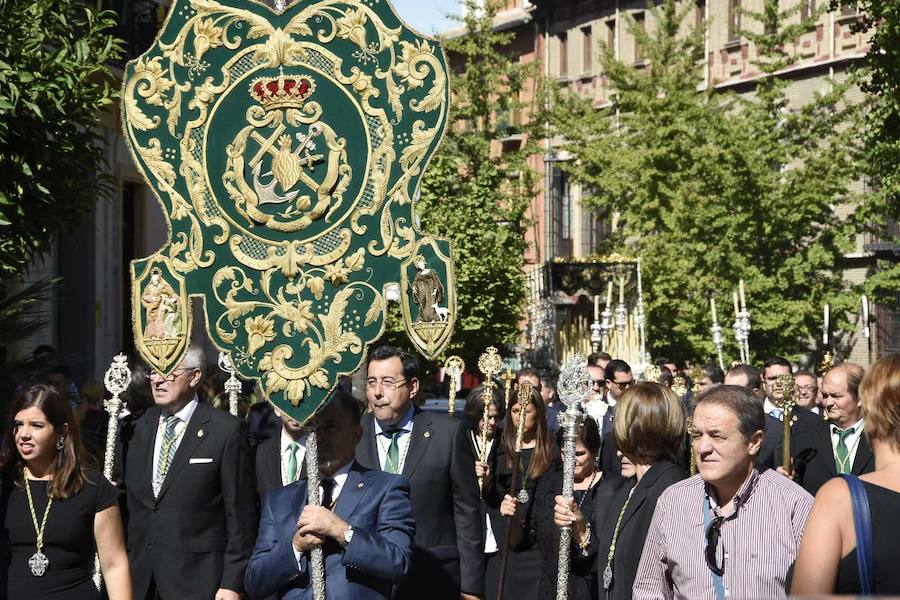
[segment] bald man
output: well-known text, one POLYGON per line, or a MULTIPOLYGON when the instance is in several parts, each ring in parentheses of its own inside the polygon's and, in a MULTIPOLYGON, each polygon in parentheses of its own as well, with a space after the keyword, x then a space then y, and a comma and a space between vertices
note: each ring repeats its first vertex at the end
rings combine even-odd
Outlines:
POLYGON ((864 435, 864 420, 861 413, 858 390, 865 371, 859 366, 845 361, 834 367, 824 376, 822 384, 823 408, 826 418, 815 430, 799 432, 793 439, 791 451, 795 466, 795 481, 805 488, 810 494, 815 495, 819 488, 831 478, 843 474, 851 473, 860 475, 874 470, 874 457, 864 435))

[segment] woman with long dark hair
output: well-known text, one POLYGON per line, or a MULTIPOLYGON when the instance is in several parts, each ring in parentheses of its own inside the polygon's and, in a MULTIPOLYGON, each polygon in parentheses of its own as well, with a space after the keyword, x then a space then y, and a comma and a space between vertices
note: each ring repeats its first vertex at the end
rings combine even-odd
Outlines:
POLYGON ((541 478, 549 469, 556 453, 549 437, 545 406, 538 392, 533 390, 531 401, 522 416, 515 394, 511 399, 507 412, 508 418, 501 435, 501 449, 496 470, 485 497, 489 506, 497 507, 504 518, 500 531, 495 531, 500 551, 496 557, 489 559, 486 569, 486 598, 493 598, 496 592, 500 557, 505 544, 509 543, 510 547, 504 596, 511 599, 533 597, 539 581, 541 566, 539 550, 524 533, 530 530, 536 489, 541 478), (519 418, 524 418, 524 425, 521 454, 515 455, 515 444, 519 418), (513 519, 510 540, 505 539, 508 519, 513 519), (518 463, 518 474, 514 483, 512 480, 513 464, 518 463))
MULTIPOLYGON (((476 477, 488 482, 496 469, 499 444, 497 433, 499 423, 505 414, 501 398, 496 388, 491 388, 486 433, 486 445, 485 460, 481 462, 482 444, 482 422, 484 414, 483 386, 478 386, 469 393, 464 410, 464 418, 469 427, 468 433, 475 457, 475 469, 476 477)), ((489 507, 482 498, 485 546, 484 544, 485 564, 498 554, 499 549, 497 538, 503 525, 503 520, 498 509, 489 507)))
MULTIPOLYGON (((562 491, 563 473, 558 469, 553 469, 541 478, 536 490, 536 500, 530 534, 539 547, 542 561, 542 569, 537 598, 541 600, 555 600, 557 596, 558 555, 559 551, 559 529, 554 522, 555 497, 562 491)), ((586 521, 591 522, 595 509, 595 498, 604 475, 596 467, 602 442, 597 421, 587 416, 576 431, 577 437, 575 448, 574 483, 574 501, 586 521)), ((568 600, 590 600, 596 597, 596 574, 590 564, 580 565, 576 563, 571 566, 570 574, 568 600)), ((563 448, 565 431, 561 427, 556 434, 556 446, 563 448)))
POLYGON ((110 600, 127 600, 131 598, 131 583, 117 498, 119 493, 99 472, 86 468, 77 420, 67 397, 57 389, 46 385, 36 385, 16 397, 12 405, 0 461, 2 484, 3 532, 7 548, 7 597, 70 600, 94 600, 101 597, 92 580, 95 552, 99 553, 101 570, 110 600))

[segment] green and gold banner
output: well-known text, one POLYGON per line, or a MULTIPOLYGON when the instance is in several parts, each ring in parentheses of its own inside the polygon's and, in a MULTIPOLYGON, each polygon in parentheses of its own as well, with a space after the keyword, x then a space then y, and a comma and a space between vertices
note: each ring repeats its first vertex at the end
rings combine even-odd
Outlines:
POLYGON ((400 286, 402 311, 411 340, 426 357, 437 356, 450 340, 457 309, 450 242, 418 233, 412 201, 424 169, 442 139, 447 120, 449 86, 446 59, 439 43, 408 28, 385 1, 175 0, 155 44, 126 68, 122 103, 123 129, 135 162, 158 197, 168 221, 169 239, 156 254, 132 262, 134 330, 138 350, 153 369, 169 374, 178 365, 188 345, 191 328, 190 297, 202 297, 210 339, 230 357, 240 376, 259 379, 269 400, 303 423, 322 405, 340 377, 360 367, 367 347, 383 333, 388 284, 400 286))

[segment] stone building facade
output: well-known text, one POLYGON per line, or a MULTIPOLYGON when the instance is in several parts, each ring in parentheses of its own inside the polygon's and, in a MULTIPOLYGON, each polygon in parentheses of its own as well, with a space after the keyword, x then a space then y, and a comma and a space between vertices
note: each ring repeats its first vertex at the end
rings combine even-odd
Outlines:
MULTIPOLYGON (((496 27, 516 31, 515 49, 523 63, 540 59, 543 77, 591 98, 598 108, 608 104, 611 92, 599 61, 601 42, 612 48, 619 59, 640 67, 645 62, 625 15, 650 33, 655 25, 645 0, 510 0, 496 18, 496 27)), ((590 325, 593 320, 592 298, 558 293, 549 301, 553 265, 582 261, 594 253, 598 243, 615 223, 600 221, 580 207, 581 191, 556 165, 572 158, 556 148, 552 140, 543 140, 544 155, 536 158, 534 165, 543 176, 544 186, 533 198, 531 216, 535 224, 531 233, 532 251, 528 258, 530 279, 529 335, 524 344, 528 351, 543 343, 554 346, 543 355, 558 360, 573 350, 590 351, 590 325), (556 335, 548 337, 547 327, 555 323, 556 335)), ((690 3, 688 19, 698 26, 707 23, 703 65, 704 85, 751 95, 759 75, 752 63, 756 56, 756 46, 738 33, 758 25, 747 19, 741 11, 762 11, 763 0, 683 0, 690 3)), ((816 91, 824 89, 826 77, 840 78, 869 51, 866 35, 852 31, 851 25, 860 18, 850 2, 820 16, 815 25, 799 38, 796 49, 799 60, 780 74, 789 81, 790 108, 796 109, 809 101, 816 91)), ((871 306, 870 338, 863 337, 863 322, 859 319, 848 359, 867 365, 871 358, 900 350, 900 315, 896 312, 900 297, 893 307, 871 306)), ((872 267, 876 256, 896 259, 900 251, 885 237, 860 237, 855 251, 845 256, 842 267, 848 280, 861 282, 872 267)), ((802 4, 792 20, 815 11, 824 0, 795 0, 802 4)), ((850 101, 861 99, 860 91, 851 92, 850 101)))

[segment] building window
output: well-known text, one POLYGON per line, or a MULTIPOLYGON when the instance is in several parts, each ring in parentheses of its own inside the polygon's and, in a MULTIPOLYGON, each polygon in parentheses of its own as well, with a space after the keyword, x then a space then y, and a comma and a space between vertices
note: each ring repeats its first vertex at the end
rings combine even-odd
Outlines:
POLYGON ((572 237, 572 212, 569 182, 565 173, 555 165, 552 170, 551 197, 551 226, 552 230, 549 237, 552 242, 551 256, 571 256, 573 250, 572 237))
POLYGON ((609 50, 615 53, 616 49, 616 20, 610 20, 606 22, 607 32, 607 38, 606 43, 609 50))
POLYGON ((589 74, 593 68, 592 62, 593 48, 592 27, 582 28, 583 54, 582 58, 583 72, 589 74))
POLYGON ((735 41, 740 39, 741 21, 741 17, 740 13, 741 7, 741 0, 728 0, 728 41, 735 41))
POLYGON ((559 49, 559 77, 566 77, 568 74, 567 34, 563 33, 558 35, 559 49))
POLYGON ((816 9, 816 5, 815 0, 800 0, 800 17, 801 21, 808 19, 815 13, 816 9))
POLYGON ((695 28, 699 29, 703 27, 705 19, 706 0, 696 0, 694 8, 694 20, 695 28))
POLYGON ((636 63, 643 62, 644 58, 642 52, 639 35, 645 32, 645 15, 642 11, 634 14, 634 18, 636 29, 634 40, 634 59, 636 63))

